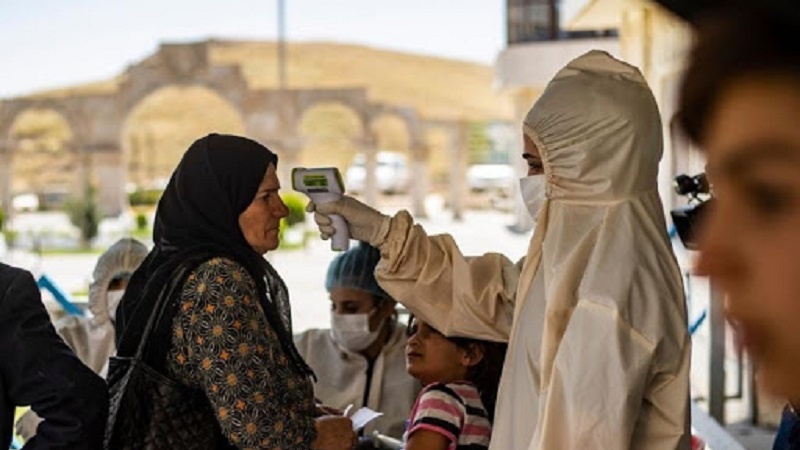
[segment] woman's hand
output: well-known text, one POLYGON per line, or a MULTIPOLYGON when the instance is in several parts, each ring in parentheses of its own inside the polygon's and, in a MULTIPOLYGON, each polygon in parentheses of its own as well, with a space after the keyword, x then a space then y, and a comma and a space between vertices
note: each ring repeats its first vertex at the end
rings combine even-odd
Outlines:
POLYGON ((358 442, 357 436, 352 427, 352 422, 348 417, 326 415, 316 418, 315 421, 317 436, 312 446, 316 450, 351 450, 358 442))
POLYGON ((316 417, 326 416, 343 416, 344 412, 340 409, 325 405, 321 404, 316 404, 316 417))
POLYGON ((36 433, 38 425, 43 421, 33 410, 28 410, 25 414, 24 413, 16 423, 16 431, 19 436, 23 438, 24 441, 27 441, 33 437, 36 433))

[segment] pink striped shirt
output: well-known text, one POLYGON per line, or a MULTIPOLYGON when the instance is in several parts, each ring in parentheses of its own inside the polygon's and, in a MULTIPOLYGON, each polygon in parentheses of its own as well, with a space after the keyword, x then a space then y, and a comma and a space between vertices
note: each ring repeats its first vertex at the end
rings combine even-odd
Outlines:
POLYGON ((408 429, 404 437, 405 442, 416 430, 425 429, 444 435, 450 442, 448 450, 484 450, 488 449, 491 432, 491 425, 477 389, 474 385, 468 382, 463 381, 444 384, 440 383, 433 383, 425 387, 420 393, 411 412, 408 429))

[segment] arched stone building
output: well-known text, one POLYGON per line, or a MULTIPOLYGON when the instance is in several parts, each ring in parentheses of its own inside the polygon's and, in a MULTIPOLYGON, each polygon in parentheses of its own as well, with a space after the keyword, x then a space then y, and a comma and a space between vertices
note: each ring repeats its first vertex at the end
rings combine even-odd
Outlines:
MULTIPOLYGON (((455 173, 463 174, 466 168, 466 150, 463 124, 456 121, 422 119, 413 108, 372 102, 363 88, 325 89, 254 89, 249 86, 239 66, 214 64, 210 58, 210 42, 182 44, 162 44, 155 54, 129 67, 120 77, 121 81, 114 92, 46 97, 35 96, 7 99, 0 102, 0 200, 5 211, 11 211, 13 158, 20 157, 17 151, 19 145, 12 133, 12 126, 20 115, 31 109, 45 109, 54 111, 62 116, 70 129, 71 140, 65 147, 76 153, 80 161, 91 161, 91 168, 84 167, 76 173, 75 190, 82 186, 91 171, 96 181, 100 207, 105 214, 116 215, 127 208, 126 183, 127 171, 123 134, 131 114, 149 95, 162 88, 176 86, 200 86, 217 94, 238 113, 247 135, 267 145, 281 156, 281 170, 285 180, 289 169, 296 164, 302 143, 298 127, 307 111, 323 103, 337 103, 353 111, 361 123, 362 136, 354 140, 366 156, 367 174, 365 195, 368 201, 375 201, 376 183, 374 176, 376 146, 370 125, 381 116, 391 115, 402 120, 407 130, 414 177, 412 208, 415 214, 424 215, 424 199, 427 182, 426 164, 429 156, 424 143, 424 133, 430 128, 445 129, 451 137, 450 144, 455 173)), ((451 195, 461 196, 463 177, 453 176, 451 195)), ((457 217, 461 214, 462 200, 455 198, 452 203, 457 217)))

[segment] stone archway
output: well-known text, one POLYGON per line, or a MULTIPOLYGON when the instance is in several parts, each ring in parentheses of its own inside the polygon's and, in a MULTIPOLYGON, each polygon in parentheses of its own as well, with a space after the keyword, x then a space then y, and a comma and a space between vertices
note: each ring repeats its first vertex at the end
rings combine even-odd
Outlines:
POLYGON ((121 85, 117 94, 123 120, 138 103, 153 92, 166 86, 203 86, 217 93, 240 112, 244 111, 249 90, 247 83, 238 66, 230 65, 211 65, 208 42, 188 44, 162 44, 157 53, 125 71, 125 80, 121 85))
MULTIPOLYGON (((64 194, 76 194, 86 180, 85 170, 88 162, 80 157, 73 144, 74 136, 65 117, 53 110, 45 109, 26 109, 19 114, 10 127, 9 135, 15 147, 13 153, 8 159, 8 164, 16 175, 11 181, 11 194, 27 193, 37 195, 41 201, 55 193, 54 188, 64 194)), ((42 207, 55 206, 42 203, 42 207)))
POLYGON ((178 86, 165 86, 152 92, 133 106, 126 118, 121 131, 121 154, 127 180, 138 188, 163 188, 186 149, 197 139, 210 133, 245 134, 245 124, 241 114, 221 96, 204 86, 182 85, 178 86))
POLYGON ((344 169, 362 149, 362 145, 364 133, 363 124, 359 113, 347 105, 338 102, 334 103, 319 103, 305 110, 298 123, 297 133, 302 143, 302 149, 297 153, 296 163, 305 166, 336 166, 344 169))
MULTIPOLYGON (((0 203, 4 212, 9 216, 13 215, 12 199, 15 185, 14 167, 23 150, 35 160, 37 152, 41 156, 41 150, 48 150, 66 158, 58 158, 56 164, 62 163, 69 167, 62 167, 66 172, 56 173, 60 178, 68 177, 69 181, 62 179, 62 189, 73 195, 89 177, 89 168, 88 153, 81 137, 86 131, 85 105, 79 99, 70 99, 58 101, 47 99, 24 98, 0 103, 0 203), (19 130, 20 122, 25 122, 27 114, 45 114, 61 131, 56 131, 55 141, 44 145, 40 139, 47 139, 48 130, 19 130), (30 142, 32 138, 39 143, 30 142), (26 148, 32 145, 37 148, 26 148)), ((39 180, 45 179, 51 172, 41 174, 32 168, 34 176, 39 180)), ((46 118, 43 126, 48 127, 46 118)), ((28 158, 28 163, 36 163, 28 158)), ((38 126, 42 126, 41 118, 38 126)))
MULTIPOLYGON (((8 133, 10 124, 21 109, 37 106, 49 107, 64 115, 73 131, 73 145, 77 153, 87 155, 98 183, 101 210, 107 215, 117 215, 127 207, 125 184, 127 168, 125 156, 133 153, 132 145, 146 146, 146 136, 142 144, 132 144, 126 136, 126 130, 138 105, 163 88, 170 86, 181 88, 200 87, 216 94, 237 113, 243 125, 243 133, 265 144, 282 156, 282 175, 296 163, 304 145, 301 128, 304 115, 317 105, 329 103, 340 104, 352 111, 361 125, 361 134, 352 138, 355 149, 364 152, 367 162, 367 192, 375 192, 375 151, 379 139, 370 130, 370 125, 377 117, 388 114, 404 122, 408 132, 408 149, 417 168, 425 176, 428 154, 423 137, 425 125, 413 109, 370 101, 366 88, 298 89, 254 89, 249 86, 239 65, 216 63, 211 56, 215 45, 225 45, 214 41, 185 44, 162 44, 154 54, 131 66, 102 91, 84 91, 79 89, 57 95, 11 99, 0 102, 0 193, 5 208, 10 208, 10 171, 7 164, 2 164, 13 152, 13 141, 8 133)), ((414 211, 424 216, 421 199, 425 193, 424 189, 415 194, 414 211)), ((425 183, 415 183, 419 190, 425 183)))
POLYGON ((425 200, 429 192, 428 153, 415 127, 416 123, 416 116, 408 115, 402 109, 382 108, 373 108, 370 124, 370 132, 374 139, 376 148, 381 151, 397 152, 404 157, 409 175, 408 192, 411 196, 411 208, 415 216, 422 218, 427 217, 427 212, 425 206, 425 200))

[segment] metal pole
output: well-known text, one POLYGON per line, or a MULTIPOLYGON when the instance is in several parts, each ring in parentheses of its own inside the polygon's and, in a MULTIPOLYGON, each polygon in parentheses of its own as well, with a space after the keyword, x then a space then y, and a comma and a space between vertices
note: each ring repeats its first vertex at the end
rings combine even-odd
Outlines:
MULTIPOLYGON (((285 106, 287 102, 286 95, 287 80, 286 69, 286 37, 285 14, 285 0, 277 0, 277 57, 278 79, 278 103, 285 106)), ((279 176, 284 184, 289 184, 291 169, 294 164, 287 164, 288 160, 295 160, 297 148, 288 144, 290 140, 284 131, 287 127, 285 125, 288 121, 286 114, 286 108, 284 106, 277 108, 281 132, 277 145, 282 148, 283 152, 284 163, 280 165, 280 172, 279 176)), ((275 109, 274 105, 268 105, 268 108, 275 109)))
POLYGON ((725 328, 726 324, 724 316, 724 294, 712 280, 710 284, 711 292, 709 310, 710 339, 709 396, 709 415, 723 425, 725 424, 725 328))
POLYGON ((286 74, 285 59, 286 55, 285 30, 285 0, 277 0, 278 42, 278 53, 279 87, 282 92, 286 87, 286 74))

